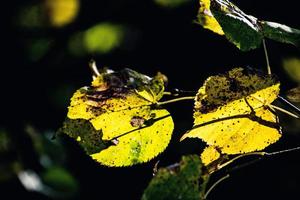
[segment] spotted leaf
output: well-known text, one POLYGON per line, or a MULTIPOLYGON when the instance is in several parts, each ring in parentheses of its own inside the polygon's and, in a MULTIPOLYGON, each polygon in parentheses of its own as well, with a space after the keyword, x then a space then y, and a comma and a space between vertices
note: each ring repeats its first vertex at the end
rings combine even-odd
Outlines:
POLYGON ((146 162, 161 153, 167 146, 170 140, 174 125, 169 112, 156 106, 156 102, 162 97, 164 89, 164 82, 163 75, 159 73, 158 75, 152 78, 129 69, 125 69, 118 72, 110 70, 103 70, 101 74, 93 81, 90 87, 83 87, 75 92, 71 100, 67 117, 69 121, 73 120, 70 127, 74 127, 74 120, 84 120, 82 130, 78 128, 68 129, 64 132, 75 139, 86 151, 94 159, 104 165, 111 166, 129 166, 134 164, 146 162))
MULTIPOLYGON (((181 140, 188 138, 200 138, 209 145, 217 147, 220 152, 224 154, 236 154, 250 152, 263 149, 278 140, 281 135, 278 119, 274 112, 269 106, 277 97, 279 93, 279 83, 274 76, 264 74, 252 69, 235 68, 225 74, 218 75, 209 77, 204 84, 199 90, 195 99, 194 118, 194 125, 192 129, 182 136, 181 140)), ((213 152, 211 157, 215 157, 213 152)))

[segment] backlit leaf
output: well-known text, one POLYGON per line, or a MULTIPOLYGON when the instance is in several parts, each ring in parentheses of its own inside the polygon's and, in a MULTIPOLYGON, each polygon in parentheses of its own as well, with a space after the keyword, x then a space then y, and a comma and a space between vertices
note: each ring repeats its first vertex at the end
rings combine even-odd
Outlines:
POLYGON ((182 160, 179 165, 175 168, 162 168, 158 170, 158 172, 152 180, 144 192, 143 197, 142 195, 142 200, 164 200, 168 199, 177 200, 181 199, 192 200, 197 200, 201 199, 200 194, 199 180, 202 174, 202 170, 201 169, 202 165, 199 156, 195 155, 189 156, 183 156, 182 160))
POLYGON ((155 103, 162 97, 164 89, 164 84, 163 75, 159 73, 158 75, 152 78, 129 69, 125 69, 115 73, 111 70, 104 70, 92 83, 90 87, 84 87, 76 91, 71 100, 66 121, 70 121, 68 128, 66 124, 63 132, 77 140, 91 157, 101 163, 108 166, 127 166, 148 161, 163 151, 167 146, 170 140, 174 125, 171 117, 168 111, 155 106, 155 103), (77 123, 73 120, 81 120, 77 123))
POLYGON ((209 146, 205 148, 201 154, 201 159, 202 163, 206 166, 216 160, 220 158, 220 154, 214 146, 209 146))
MULTIPOLYGON (((207 79, 204 84, 199 90, 195 99, 194 126, 190 131, 183 135, 182 140, 188 137, 193 138, 200 138, 209 145, 217 147, 220 152, 224 154, 236 154, 250 152, 263 149, 278 140, 281 135, 277 117, 272 110, 268 107, 277 97, 279 93, 279 83, 276 78, 270 75, 266 75, 252 69, 235 68, 227 73, 220 75, 212 76, 207 79)), ((214 152, 211 157, 215 157, 214 152)))
POLYGON ((203 27, 212 31, 218 34, 223 35, 224 35, 224 33, 221 26, 220 25, 213 15, 210 9, 210 4, 211 4, 210 0, 201 0, 200 3, 200 7, 198 13, 198 23, 202 25, 203 27))
POLYGON ((256 18, 250 15, 246 14, 231 2, 227 0, 200 0, 200 6, 198 14, 198 21, 203 27, 221 35, 225 35, 227 39, 236 45, 241 51, 246 51, 257 48, 260 46, 264 37, 272 39, 281 42, 293 44, 299 47, 300 43, 300 31, 278 23, 263 21, 256 18))

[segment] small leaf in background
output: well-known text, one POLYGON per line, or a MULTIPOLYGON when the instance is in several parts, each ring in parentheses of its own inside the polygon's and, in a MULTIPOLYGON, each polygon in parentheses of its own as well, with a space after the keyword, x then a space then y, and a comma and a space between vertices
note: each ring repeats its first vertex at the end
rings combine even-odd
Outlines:
POLYGON ((53 45, 52 42, 53 42, 51 39, 47 38, 41 38, 39 39, 32 39, 27 41, 26 44, 28 50, 27 50, 26 54, 27 54, 30 61, 35 62, 36 62, 42 59, 47 53, 52 46, 53 45))
POLYGON ((162 97, 164 89, 164 76, 160 73, 156 76, 151 78, 130 69, 126 69, 116 72, 106 69, 93 81, 91 86, 82 88, 76 91, 71 99, 66 122, 71 122, 69 127, 65 125, 62 131, 77 141, 92 158, 104 165, 111 166, 129 166, 134 164, 146 162, 161 153, 167 146, 170 140, 174 125, 171 116, 167 110, 155 107, 154 104, 162 97), (85 123, 77 123, 73 120, 78 120, 85 123))
POLYGON ((198 155, 191 155, 189 156, 183 156, 181 161, 177 167, 173 168, 160 168, 145 190, 141 200, 164 200, 168 199, 177 200, 183 199, 188 200, 199 200, 201 196, 200 193, 201 188, 200 183, 201 178, 202 174, 202 164, 198 155))
POLYGON ((291 58, 287 59, 284 59, 283 62, 283 67, 286 72, 292 80, 298 83, 300 83, 300 59, 298 58, 291 58))
POLYGON ((296 87, 297 88, 290 89, 287 93, 287 95, 286 93, 288 99, 293 102, 300 103, 300 87, 296 87))
POLYGON ((73 22, 77 16, 80 8, 80 4, 79 0, 43 0, 32 4, 28 4, 27 6, 22 8, 19 12, 17 20, 17 24, 22 27, 34 29, 35 28, 42 28, 49 27, 60 28, 65 26, 73 22))
POLYGON ((262 40, 264 37, 272 39, 280 42, 292 44, 298 46, 300 45, 300 30, 294 29, 284 25, 278 23, 263 21, 256 18, 250 15, 246 14, 231 2, 227 0, 200 0, 200 6, 198 14, 198 23, 202 25, 203 27, 221 35, 225 35, 227 39, 238 47, 241 51, 246 51, 260 47, 262 40))
POLYGON ((90 28, 84 32, 83 37, 84 46, 89 53, 97 53, 101 54, 106 53, 118 47, 122 40, 124 36, 124 29, 122 26, 114 24, 108 23, 101 23, 90 28))
MULTIPOLYGON (((199 90, 195 100, 194 125, 192 129, 182 136, 181 140, 188 138, 200 138, 209 145, 213 145, 219 149, 221 153, 228 154, 236 154, 250 152, 263 149, 276 141, 280 138, 281 134, 277 116, 268 107, 277 97, 279 93, 279 83, 276 78, 270 75, 263 74, 253 69, 234 68, 228 73, 209 77, 204 84, 199 90)), ((215 158, 215 153, 212 153, 211 157, 215 158)))
POLYGON ((171 8, 176 8, 186 4, 192 1, 190 0, 154 0, 154 2, 158 5, 162 7, 171 8))
POLYGON ((86 30, 79 32, 73 34, 70 38, 68 44, 68 48, 71 54, 78 56, 86 55, 86 54, 90 55, 91 53, 96 54, 105 54, 109 53, 119 47, 124 41, 127 30, 124 26, 107 22, 102 22, 91 27, 86 30))
POLYGON ((79 11, 80 5, 80 1, 78 0, 45 0, 44 4, 46 12, 48 16, 48 19, 51 25, 55 27, 61 27, 66 25, 72 22, 76 17, 79 11))

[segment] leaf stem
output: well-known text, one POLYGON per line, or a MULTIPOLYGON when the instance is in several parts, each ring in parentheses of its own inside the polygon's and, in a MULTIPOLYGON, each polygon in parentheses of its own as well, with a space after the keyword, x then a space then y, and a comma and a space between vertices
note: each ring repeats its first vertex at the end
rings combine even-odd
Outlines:
POLYGON ((219 170, 228 165, 239 159, 243 157, 248 156, 254 155, 263 156, 267 154, 266 152, 252 152, 248 153, 239 155, 224 163, 218 166, 218 170, 219 170))
POLYGON ((289 101, 283 97, 282 96, 278 96, 278 98, 279 100, 287 105, 296 112, 300 115, 300 108, 299 108, 289 101))
POLYGON ((279 154, 284 153, 290 152, 298 150, 300 150, 300 145, 299 147, 289 148, 291 149, 282 150, 270 153, 265 153, 265 155, 270 156, 279 154))
POLYGON ((221 178, 212 185, 205 194, 204 197, 204 199, 207 199, 207 197, 214 188, 220 183, 226 179, 230 177, 230 175, 229 174, 225 175, 225 176, 221 178))
POLYGON ((98 76, 100 75, 100 74, 97 68, 95 60, 91 59, 89 63, 89 66, 93 74, 93 79, 98 76))
POLYGON ((265 56, 267 67, 267 71, 270 76, 271 74, 271 69, 269 61, 268 54, 266 46, 265 39, 262 40, 264 50, 265 56))
POLYGON ((176 96, 189 94, 195 94, 198 92, 196 91, 184 90, 176 88, 174 89, 173 89, 170 91, 166 91, 165 90, 164 95, 176 96))
POLYGON ((253 152, 245 154, 240 155, 227 162, 227 164, 223 166, 221 167, 223 167, 242 157, 252 155, 256 155, 260 156, 259 158, 243 164, 241 165, 236 166, 229 170, 231 172, 235 171, 249 165, 254 163, 261 159, 265 156, 267 156, 266 157, 289 152, 300 150, 300 145, 299 147, 289 148, 291 149, 282 150, 274 152, 269 153, 267 152, 253 152))
POLYGON ((269 106, 272 108, 277 110, 281 112, 291 116, 292 117, 297 118, 295 119, 300 119, 300 117, 299 116, 292 113, 284 109, 274 105, 270 104, 269 106))
POLYGON ((195 96, 185 96, 187 97, 183 97, 175 98, 170 100, 159 102, 157 102, 158 107, 159 106, 172 103, 184 100, 194 100, 195 98, 195 96))

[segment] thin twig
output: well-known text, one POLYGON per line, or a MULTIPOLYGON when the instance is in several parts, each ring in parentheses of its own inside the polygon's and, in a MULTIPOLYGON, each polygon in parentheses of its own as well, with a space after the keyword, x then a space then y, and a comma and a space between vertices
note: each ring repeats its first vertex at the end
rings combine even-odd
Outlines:
POLYGON ((283 97, 279 95, 278 98, 281 102, 287 105, 296 112, 300 115, 300 108, 299 108, 289 101, 283 97))
POLYGON ((297 118, 295 119, 300 119, 300 117, 284 109, 274 105, 270 104, 269 106, 272 108, 277 110, 281 112, 291 116, 292 117, 297 118))
POLYGON ((279 154, 286 153, 294 151, 300 150, 300 145, 299 147, 289 148, 291 149, 282 150, 270 153, 266 153, 265 155, 270 156, 279 154))
POLYGON ((236 157, 227 162, 227 165, 226 162, 224 166, 221 167, 224 167, 229 164, 236 160, 245 156, 252 155, 256 155, 260 156, 260 157, 256 159, 249 162, 243 163, 245 164, 239 165, 234 167, 229 170, 226 171, 228 172, 232 172, 238 170, 256 162, 261 159, 265 156, 271 156, 279 154, 286 153, 294 151, 300 150, 300 145, 299 147, 289 148, 291 149, 282 150, 270 153, 264 152, 254 152, 246 154, 243 154, 236 157))
POLYGON ((269 61, 268 54, 266 46, 265 39, 262 40, 262 41, 265 55, 267 67, 267 71, 270 76, 271 74, 271 69, 269 61))
POLYGON ((167 104, 172 103, 179 101, 186 100, 194 100, 195 98, 195 96, 185 96, 187 97, 182 97, 176 98, 169 100, 161 102, 158 102, 157 105, 159 106, 167 104))
POLYGON ((230 177, 230 176, 228 173, 227 175, 221 178, 212 185, 205 194, 204 197, 205 200, 207 197, 214 188, 220 183, 226 179, 230 177))
POLYGON ((228 161, 218 166, 218 170, 219 170, 228 165, 241 158, 246 156, 250 156, 254 155, 263 156, 267 154, 266 152, 252 152, 248 153, 239 155, 228 161))

